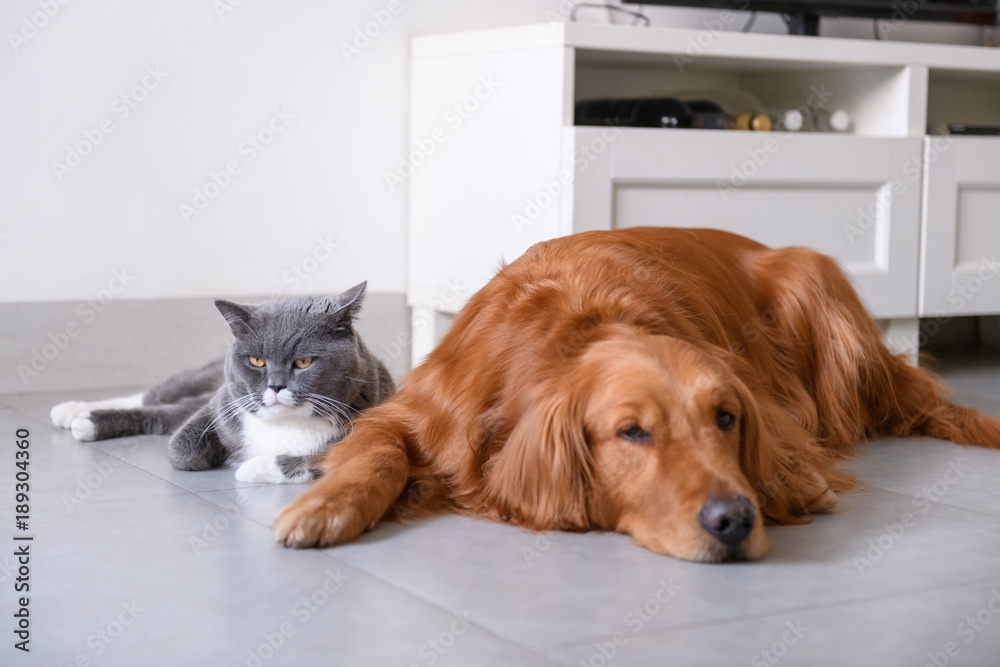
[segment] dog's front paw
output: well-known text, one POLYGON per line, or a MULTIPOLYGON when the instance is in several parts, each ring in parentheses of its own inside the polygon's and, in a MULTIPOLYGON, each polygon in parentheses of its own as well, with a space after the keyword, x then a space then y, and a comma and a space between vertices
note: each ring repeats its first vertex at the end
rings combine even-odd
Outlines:
POLYGON ((337 496, 322 489, 318 485, 281 510, 271 526, 278 542, 287 547, 302 548, 331 546, 349 541, 357 537, 369 526, 363 515, 342 498, 338 500, 337 496))
POLYGON ((50 412, 50 417, 54 425, 59 428, 70 429, 74 420, 82 414, 88 411, 88 407, 85 402, 77 401, 68 401, 55 405, 50 412))
POLYGON ((271 455, 260 455, 252 458, 242 463, 235 473, 235 477, 238 481, 252 483, 271 483, 276 484, 286 481, 284 476, 276 462, 276 457, 271 455))
POLYGON ((828 488, 823 494, 809 503, 806 508, 809 513, 831 513, 836 510, 838 503, 838 499, 835 492, 828 488))
POLYGON ((831 513, 836 510, 838 503, 838 499, 836 494, 827 484, 823 477, 813 470, 808 471, 818 488, 826 488, 821 494, 806 504, 806 511, 810 513, 831 513))

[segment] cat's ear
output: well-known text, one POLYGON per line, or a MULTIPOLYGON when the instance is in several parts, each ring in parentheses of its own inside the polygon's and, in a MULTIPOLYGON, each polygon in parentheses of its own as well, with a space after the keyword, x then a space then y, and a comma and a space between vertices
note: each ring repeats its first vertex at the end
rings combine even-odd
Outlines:
POLYGON ((234 335, 238 337, 242 336, 252 331, 251 324, 253 313, 248 307, 223 300, 216 300, 215 305, 229 325, 234 335))
POLYGON ((353 287, 346 291, 337 298, 337 313, 339 321, 351 321, 355 320, 362 305, 365 297, 367 285, 367 280, 353 287))

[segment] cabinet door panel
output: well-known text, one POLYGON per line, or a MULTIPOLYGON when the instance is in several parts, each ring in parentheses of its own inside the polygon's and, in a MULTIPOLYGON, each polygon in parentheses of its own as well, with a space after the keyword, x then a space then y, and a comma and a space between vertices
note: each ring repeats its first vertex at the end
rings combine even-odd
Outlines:
POLYGON ((925 173, 920 309, 922 316, 946 316, 988 314, 1000 311, 1000 262, 1000 138, 930 137, 925 140, 925 173))
MULTIPOLYGON (((808 246, 835 257, 852 277, 868 307, 879 318, 916 317, 921 145, 920 139, 875 138, 834 135, 628 129, 621 132, 593 167, 577 175, 573 229, 612 228, 639 226, 710 227, 733 231, 775 247, 794 245, 808 246)), ((575 140, 580 146, 592 142, 594 129, 578 128, 575 140)))

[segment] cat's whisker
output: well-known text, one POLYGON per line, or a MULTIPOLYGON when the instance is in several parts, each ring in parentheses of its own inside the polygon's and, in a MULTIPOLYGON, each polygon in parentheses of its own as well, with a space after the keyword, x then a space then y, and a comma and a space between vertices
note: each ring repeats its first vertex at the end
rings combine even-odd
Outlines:
POLYGON ((339 427, 346 423, 342 416, 325 410, 316 406, 313 406, 317 416, 339 427))
POLYGON ((323 326, 327 323, 323 321, 318 321, 313 323, 310 327, 300 334, 300 339, 307 339, 314 333, 322 326, 323 326))
POLYGON ((309 402, 320 416, 328 419, 341 428, 348 428, 343 437, 351 434, 354 430, 354 420, 335 406, 325 405, 318 402, 309 402))
POLYGON ((307 394, 306 398, 309 404, 322 416, 335 419, 338 426, 342 426, 353 423, 351 414, 344 409, 345 407, 350 408, 349 406, 329 397, 317 394, 307 394))
POLYGON ((346 418, 350 418, 352 416, 348 408, 342 405, 332 402, 313 399, 319 404, 342 415, 346 418))
POLYGON ((346 421, 352 420, 352 412, 360 415, 360 411, 346 404, 331 397, 315 394, 306 394, 314 402, 313 405, 320 404, 326 406, 329 410, 334 411, 346 421))
POLYGON ((353 421, 345 418, 341 415, 328 412, 319 406, 313 405, 314 409, 318 417, 329 422, 339 429, 341 432, 337 439, 338 441, 344 437, 353 433, 354 427, 353 421))
POLYGON ((345 414, 334 406, 326 405, 317 401, 309 401, 309 405, 321 416, 325 418, 333 418, 338 424, 349 421, 349 416, 345 414))
POLYGON ((322 394, 310 393, 303 394, 310 399, 332 404, 337 404, 342 403, 331 397, 322 394))
POLYGON ((318 394, 307 394, 310 396, 318 398, 331 404, 355 413, 360 414, 361 411, 347 404, 332 397, 318 394))
POLYGON ((205 431, 206 432, 218 424, 229 420, 237 414, 243 411, 249 411, 253 404, 253 397, 250 395, 245 395, 233 401, 225 406, 213 419, 205 431))
POLYGON ((262 338, 255 328, 248 323, 244 322, 244 325, 247 331, 252 334, 255 339, 263 346, 264 342, 262 338))
POLYGON ((208 423, 199 435, 195 442, 200 442, 208 432, 212 430, 215 426, 226 418, 232 414, 230 413, 220 412, 208 423))
POLYGON ((223 406, 213 418, 206 426, 198 437, 198 442, 215 426, 223 421, 227 420, 241 410, 249 407, 253 402, 253 396, 249 394, 245 394, 223 406))

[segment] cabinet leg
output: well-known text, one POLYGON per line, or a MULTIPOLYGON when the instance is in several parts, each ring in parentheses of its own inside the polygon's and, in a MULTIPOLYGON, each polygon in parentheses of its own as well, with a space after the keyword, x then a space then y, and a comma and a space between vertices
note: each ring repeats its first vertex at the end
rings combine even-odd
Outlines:
POLYGON ((414 306, 411 311, 411 368, 419 365, 440 341, 454 319, 454 315, 437 311, 431 307, 421 306, 414 306))
POLYGON ((882 338, 886 345, 893 353, 906 355, 910 365, 917 365, 919 352, 919 328, 920 322, 919 318, 905 318, 903 319, 890 319, 878 321, 882 334, 882 338))

